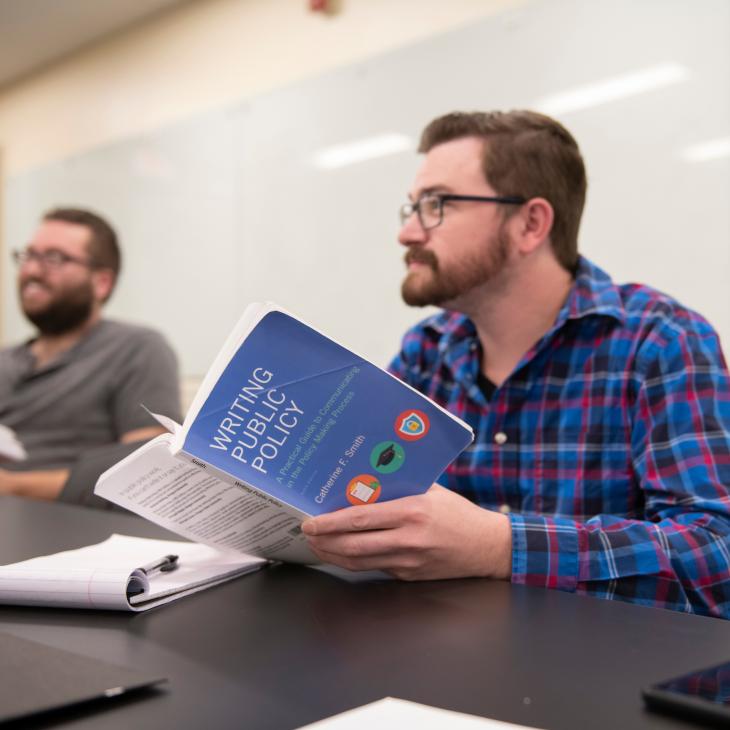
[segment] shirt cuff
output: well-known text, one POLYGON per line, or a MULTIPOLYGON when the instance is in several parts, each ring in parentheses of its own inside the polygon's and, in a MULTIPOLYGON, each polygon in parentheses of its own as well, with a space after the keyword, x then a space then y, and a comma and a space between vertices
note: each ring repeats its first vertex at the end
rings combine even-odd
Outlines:
POLYGON ((579 570, 579 531, 575 522, 568 519, 516 514, 509 514, 512 531, 512 582, 516 583, 570 591, 575 591, 578 582, 579 570))

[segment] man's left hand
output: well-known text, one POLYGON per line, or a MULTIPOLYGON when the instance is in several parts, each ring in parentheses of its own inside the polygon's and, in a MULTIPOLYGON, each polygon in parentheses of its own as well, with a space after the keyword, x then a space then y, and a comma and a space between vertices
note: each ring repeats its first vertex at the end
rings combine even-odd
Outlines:
POLYGON ((14 495, 38 499, 51 500, 56 499, 62 490, 70 471, 66 469, 41 470, 25 472, 15 471, 0 468, 0 495, 14 495))
POLYGON ((502 514, 484 509, 452 491, 435 484, 426 493, 374 504, 350 507, 308 519, 301 525, 311 549, 321 560, 352 570, 382 570, 404 580, 420 580, 480 576, 507 579, 511 576, 511 530, 509 518, 502 514))
POLYGON ((5 469, 0 466, 0 495, 12 494, 12 473, 5 469))

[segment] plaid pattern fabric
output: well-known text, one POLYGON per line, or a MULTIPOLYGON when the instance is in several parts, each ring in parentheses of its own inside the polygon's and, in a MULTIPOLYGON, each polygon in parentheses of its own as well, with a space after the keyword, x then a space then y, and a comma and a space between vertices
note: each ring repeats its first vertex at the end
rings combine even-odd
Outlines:
POLYGON ((392 362, 389 370, 471 425, 476 439, 445 471, 439 481, 483 507, 510 514, 513 539, 513 582, 554 588, 730 619, 730 379, 716 333, 704 319, 657 291, 638 285, 616 286, 599 268, 581 258, 573 288, 553 327, 523 358, 508 378, 487 401, 477 384, 482 352, 473 324, 463 315, 443 312, 425 320, 405 334, 402 351, 392 362))

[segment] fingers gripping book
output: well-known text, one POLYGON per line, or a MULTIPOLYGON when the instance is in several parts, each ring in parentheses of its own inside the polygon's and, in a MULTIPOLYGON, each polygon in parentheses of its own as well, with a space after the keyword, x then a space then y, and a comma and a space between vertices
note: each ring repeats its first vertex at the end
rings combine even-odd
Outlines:
POLYGON ((316 563, 298 526, 307 517, 353 505, 367 504, 421 493, 430 487, 450 462, 472 441, 473 434, 467 425, 406 384, 272 304, 252 304, 246 310, 205 376, 182 425, 160 417, 170 432, 151 441, 101 475, 95 493, 189 539, 220 549, 293 562, 316 563))

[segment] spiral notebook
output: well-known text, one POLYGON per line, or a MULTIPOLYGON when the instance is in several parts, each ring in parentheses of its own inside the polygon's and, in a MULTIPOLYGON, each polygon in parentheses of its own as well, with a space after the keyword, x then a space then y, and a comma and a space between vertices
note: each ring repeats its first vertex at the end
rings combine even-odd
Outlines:
POLYGON ((258 569, 268 561, 239 553, 223 552, 197 543, 140 538, 115 534, 99 544, 39 557, 0 567, 0 604, 133 611, 143 611, 235 578, 258 569))

